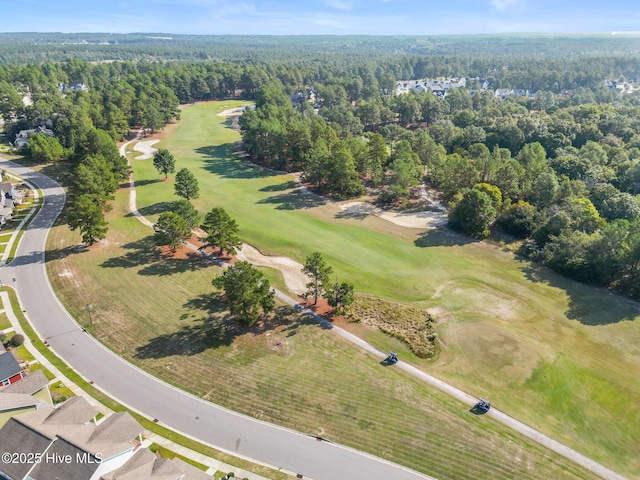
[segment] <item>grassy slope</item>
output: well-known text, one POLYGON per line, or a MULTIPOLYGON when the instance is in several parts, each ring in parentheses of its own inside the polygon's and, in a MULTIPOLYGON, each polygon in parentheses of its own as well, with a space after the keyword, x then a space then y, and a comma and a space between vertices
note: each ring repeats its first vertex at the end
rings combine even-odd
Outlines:
MULTIPOLYGON (((494 247, 449 234, 401 229, 376 218, 344 218, 338 205, 291 191, 291 176, 277 175, 252 168, 233 159, 231 146, 217 146, 237 139, 237 133, 214 126, 226 120, 210 115, 221 104, 205 104, 183 110, 183 120, 162 144, 178 157, 178 169, 187 166, 199 177, 202 198, 195 203, 203 213, 215 205, 224 205, 240 223, 242 237, 263 249, 302 259, 311 250, 321 250, 342 278, 353 280, 359 290, 435 308, 441 322, 439 330, 446 349, 430 370, 472 393, 488 396, 501 408, 626 474, 637 475, 639 386, 633 374, 639 370, 637 305, 565 280, 518 260, 494 247)), ((135 345, 146 346, 144 366, 175 378, 176 365, 208 375, 209 363, 219 365, 227 349, 243 357, 237 346, 248 340, 244 337, 217 342, 218 349, 204 348, 199 328, 203 318, 197 298, 210 291, 209 282, 214 270, 195 260, 189 264, 155 258, 144 229, 115 208, 108 243, 92 250, 91 255, 72 255, 51 267, 75 271, 77 277, 58 277, 56 287, 67 292, 67 304, 80 285, 96 285, 93 289, 84 288, 75 306, 78 314, 87 301, 109 312, 109 328, 97 326, 97 335, 125 354, 135 355, 135 345), (168 357, 151 351, 165 339, 175 340, 183 356, 168 357), (184 344, 201 345, 193 351, 184 352, 184 344), (175 312, 174 318, 167 318, 166 312, 175 312), (97 278, 105 288, 97 289, 97 278)), ((239 389, 251 399, 250 392, 273 395, 272 385, 294 387, 294 405, 305 405, 304 398, 322 398, 321 406, 307 405, 298 415, 285 400, 275 399, 273 406, 260 408, 249 405, 235 407, 310 431, 321 427, 328 435, 357 445, 361 437, 345 427, 309 424, 309 411, 336 402, 325 394, 312 388, 319 379, 287 378, 288 368, 276 369, 267 336, 259 336, 261 365, 249 352, 245 363, 254 373, 234 373, 239 389), (262 379, 266 371, 273 372, 274 379, 262 379)), ((171 182, 161 182, 150 161, 134 161, 141 211, 152 218, 162 210, 163 202, 174 200, 171 182)), ((385 452, 381 454, 446 477, 425 462, 451 457, 451 452, 440 452, 432 459, 424 459, 425 432, 408 434, 418 447, 416 452, 385 452)), ((206 389, 196 380, 187 387, 224 403, 232 401, 223 384, 206 389)), ((388 415, 392 424, 406 423, 385 409, 367 421, 367 410, 345 415, 363 420, 363 427, 388 415)), ((384 348, 402 349, 393 340, 363 329, 359 332, 384 348)), ((355 354, 347 349, 338 356, 332 353, 329 369, 338 373, 335 362, 355 354)), ((60 228, 52 237, 62 246, 73 240, 60 228)), ((347 396, 340 406, 356 408, 364 400, 347 396)), ((383 384, 378 370, 370 381, 378 388, 383 384)), ((479 468, 473 458, 456 468, 479 468)), ((378 405, 378 395, 372 394, 364 404, 378 405)), ((421 397, 439 397, 417 386, 421 397)), ((371 445, 369 449, 379 454, 382 446, 371 445)), ((229 375, 239 365, 232 360, 229 375)), ((438 411, 450 402, 440 400, 438 411)), ((394 390, 383 398, 398 397, 394 390)), ((415 419, 426 413, 418 409, 415 419)), ((307 332, 312 326, 295 330, 307 332)), ((408 410, 402 403, 398 411, 408 410)))

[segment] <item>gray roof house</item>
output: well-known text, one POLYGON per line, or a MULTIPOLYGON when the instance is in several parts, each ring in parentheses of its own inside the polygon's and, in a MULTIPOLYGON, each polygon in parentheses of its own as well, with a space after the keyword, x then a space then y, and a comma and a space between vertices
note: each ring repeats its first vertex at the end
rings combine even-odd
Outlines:
POLYGON ((42 133, 47 135, 53 137, 55 136, 52 130, 42 126, 39 126, 34 129, 22 130, 17 134, 15 139, 14 144, 17 148, 22 148, 27 143, 30 136, 35 133, 42 133))
POLYGON ((143 428, 126 412, 118 412, 107 417, 96 425, 93 421, 98 412, 90 405, 84 397, 73 397, 54 408, 48 406, 12 417, 0 431, 0 450, 6 452, 22 452, 35 458, 40 457, 40 462, 25 462, 18 465, 0 458, 0 478, 6 477, 16 480, 40 480, 67 479, 98 480, 102 475, 119 468, 129 460, 140 446, 143 428))
POLYGON ((49 382, 40 369, 33 373, 22 378, 22 380, 0 389, 0 428, 2 428, 13 416, 40 408, 44 406, 49 406, 53 404, 48 386, 49 382))
POLYGON ((22 378, 22 369, 11 352, 3 351, 5 352, 0 353, 0 384, 5 386, 14 383, 22 378))

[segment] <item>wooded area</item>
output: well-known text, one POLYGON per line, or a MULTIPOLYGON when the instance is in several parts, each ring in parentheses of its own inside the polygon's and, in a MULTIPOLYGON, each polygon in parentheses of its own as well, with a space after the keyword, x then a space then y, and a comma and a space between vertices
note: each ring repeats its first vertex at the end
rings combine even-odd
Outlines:
POLYGON ((107 231, 97 214, 129 172, 115 145, 137 128, 152 132, 179 118, 178 104, 229 97, 255 100, 255 109, 248 109, 240 119, 245 148, 255 161, 279 170, 300 171, 312 189, 344 199, 376 192, 380 202, 402 204, 422 181, 438 189, 449 208, 450 226, 480 238, 499 231, 522 241, 522 253, 570 277, 593 284, 614 288, 640 299, 640 95, 635 87, 640 76, 639 44, 630 37, 612 36, 326 37, 174 37, 170 40, 137 35, 2 34, 0 45, 0 111, 5 122, 6 139, 13 140, 18 132, 40 126, 50 128, 55 135, 32 134, 24 152, 43 163, 69 159, 75 174, 68 208, 70 226, 80 229, 89 244, 107 231), (466 86, 448 89, 444 96, 416 89, 397 95, 397 82, 424 79, 457 79, 468 78, 466 86), (515 89, 524 93, 499 96, 497 89, 515 89), (90 218, 95 220, 92 225, 77 224, 90 218), (92 215, 79 215, 91 208, 92 215))

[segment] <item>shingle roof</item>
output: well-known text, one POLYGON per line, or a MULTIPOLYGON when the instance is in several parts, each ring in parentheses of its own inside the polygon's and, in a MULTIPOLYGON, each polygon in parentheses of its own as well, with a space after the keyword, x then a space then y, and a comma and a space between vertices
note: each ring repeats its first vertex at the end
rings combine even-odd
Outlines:
POLYGON ((43 423, 49 425, 81 425, 87 423, 98 414, 97 410, 89 404, 85 397, 77 396, 71 398, 60 404, 47 416, 43 423))
POLYGON ((151 474, 156 457, 156 455, 148 449, 140 449, 122 466, 118 469, 101 476, 101 480, 141 480, 147 478, 151 474))
POLYGON ((7 393, 3 391, 0 394, 0 411, 4 411, 9 410, 34 406, 36 406, 42 402, 39 399, 35 398, 28 394, 12 393, 7 393))
POLYGON ((36 370, 21 380, 2 389, 0 393, 4 393, 23 394, 32 395, 48 385, 49 381, 41 370, 36 370))
POLYGON ((159 457, 147 449, 140 449, 123 466, 116 470, 102 476, 100 480, 209 480, 213 480, 213 477, 191 465, 177 458, 172 459, 162 458, 159 457))
POLYGON ((88 439, 87 444, 92 445, 96 445, 108 443, 112 443, 129 442, 140 434, 145 429, 127 412, 118 412, 109 416, 96 427, 88 439))
MULTIPOLYGON (((0 452, 10 452, 16 454, 24 454, 43 453, 53 440, 53 438, 39 432, 18 421, 17 422, 16 417, 10 419, 0 430, 0 452)), ((32 467, 35 462, 26 462, 6 463, 0 455, 0 471, 12 478, 23 478, 32 467)))
POLYGON ((100 465, 100 460, 93 456, 87 454, 79 447, 59 437, 46 452, 46 459, 56 459, 69 458, 70 462, 64 461, 42 461, 29 473, 29 477, 35 480, 43 480, 66 479, 73 480, 90 479, 100 465))
POLYGON ((20 373, 22 370, 18 363, 11 352, 4 352, 0 354, 0 383, 4 380, 12 377, 20 373))

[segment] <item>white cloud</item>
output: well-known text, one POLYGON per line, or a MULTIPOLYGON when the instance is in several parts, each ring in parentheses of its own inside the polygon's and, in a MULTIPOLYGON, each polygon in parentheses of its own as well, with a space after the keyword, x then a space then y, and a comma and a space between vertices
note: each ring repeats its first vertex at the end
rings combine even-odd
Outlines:
POLYGON ((349 11, 353 9, 353 2, 348 1, 344 0, 325 0, 325 5, 332 8, 339 9, 337 10, 349 11))

